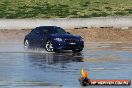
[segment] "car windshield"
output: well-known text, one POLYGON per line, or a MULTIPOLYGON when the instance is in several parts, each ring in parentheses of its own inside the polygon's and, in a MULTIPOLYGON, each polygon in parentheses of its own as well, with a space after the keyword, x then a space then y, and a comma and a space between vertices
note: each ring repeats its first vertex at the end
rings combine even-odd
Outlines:
POLYGON ((64 29, 57 27, 53 29, 51 29, 50 33, 53 34, 63 34, 67 33, 64 29))
POLYGON ((59 27, 49 27, 45 28, 41 28, 40 32, 43 34, 66 34, 67 32, 63 29, 59 27))

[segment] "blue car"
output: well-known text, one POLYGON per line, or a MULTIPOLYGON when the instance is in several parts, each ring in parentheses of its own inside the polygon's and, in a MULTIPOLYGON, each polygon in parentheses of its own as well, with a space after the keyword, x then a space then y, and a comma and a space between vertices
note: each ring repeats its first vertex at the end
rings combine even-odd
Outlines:
POLYGON ((41 27, 37 27, 30 32, 30 33, 25 36, 24 42, 24 46, 25 48, 34 47, 40 47, 44 49, 49 52, 55 52, 59 50, 72 50, 74 52, 79 52, 83 50, 84 46, 84 42, 81 36, 73 35, 68 32, 66 32, 63 28, 55 26, 39 26, 41 27))

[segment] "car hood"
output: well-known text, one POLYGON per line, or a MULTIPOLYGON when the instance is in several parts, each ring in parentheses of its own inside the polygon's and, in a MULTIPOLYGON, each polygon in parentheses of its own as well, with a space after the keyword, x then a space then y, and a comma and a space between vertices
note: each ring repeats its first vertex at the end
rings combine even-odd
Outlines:
POLYGON ((80 39, 81 37, 77 35, 67 34, 51 34, 52 37, 57 38, 61 38, 65 39, 70 38, 80 39))

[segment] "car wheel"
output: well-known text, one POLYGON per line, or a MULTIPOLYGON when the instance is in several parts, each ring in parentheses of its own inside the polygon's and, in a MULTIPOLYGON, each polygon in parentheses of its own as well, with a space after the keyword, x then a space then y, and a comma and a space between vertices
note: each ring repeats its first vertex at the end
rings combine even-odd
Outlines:
POLYGON ((71 51, 76 52, 80 52, 84 49, 74 49, 71 51))
POLYGON ((45 50, 49 52, 53 52, 54 51, 53 44, 52 45, 51 41, 47 41, 45 45, 45 50))
POLYGON ((28 39, 27 38, 24 42, 24 48, 27 49, 29 48, 30 44, 28 39))

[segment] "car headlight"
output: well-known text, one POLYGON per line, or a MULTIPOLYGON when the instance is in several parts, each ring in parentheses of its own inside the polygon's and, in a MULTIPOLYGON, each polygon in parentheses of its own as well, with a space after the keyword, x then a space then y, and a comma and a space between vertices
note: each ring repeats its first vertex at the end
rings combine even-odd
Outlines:
POLYGON ((54 38, 54 40, 61 42, 63 40, 60 38, 54 38))

